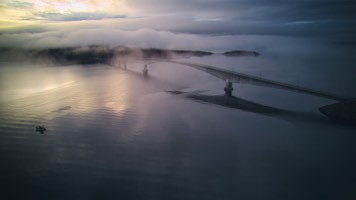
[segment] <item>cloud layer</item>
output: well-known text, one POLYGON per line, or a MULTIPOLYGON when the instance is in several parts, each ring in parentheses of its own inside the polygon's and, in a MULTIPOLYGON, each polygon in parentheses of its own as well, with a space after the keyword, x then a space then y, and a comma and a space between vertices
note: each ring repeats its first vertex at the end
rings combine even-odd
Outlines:
POLYGON ((241 39, 236 40, 236 38, 259 38, 277 36, 313 38, 334 41, 356 41, 356 2, 347 0, 343 1, 333 0, 307 0, 291 1, 273 0, 269 1, 261 0, 172 0, 168 1, 158 0, 121 0, 117 1, 111 0, 85 0, 80 1, 56 0, 52 1, 38 0, 4 0, 0 5, 2 18, 0 25, 0 46, 7 47, 72 46, 92 44, 164 47, 219 49, 228 49, 223 45, 234 46, 241 44, 241 39), (258 35, 262 37, 254 37, 258 35))

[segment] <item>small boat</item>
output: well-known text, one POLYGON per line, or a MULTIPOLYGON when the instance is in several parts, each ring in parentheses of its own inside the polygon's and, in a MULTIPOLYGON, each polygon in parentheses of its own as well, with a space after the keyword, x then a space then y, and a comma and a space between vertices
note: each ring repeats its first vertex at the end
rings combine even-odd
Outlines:
POLYGON ((46 130, 47 129, 43 126, 36 126, 35 129, 36 132, 40 132, 42 135, 46 130))

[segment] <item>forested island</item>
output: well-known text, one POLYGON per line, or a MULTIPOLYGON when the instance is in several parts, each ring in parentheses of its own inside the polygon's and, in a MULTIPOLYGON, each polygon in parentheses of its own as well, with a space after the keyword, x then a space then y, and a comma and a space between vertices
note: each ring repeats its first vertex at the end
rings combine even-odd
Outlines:
MULTIPOLYGON (((209 56, 214 55, 215 53, 207 51, 180 50, 176 50, 152 48, 143 48, 120 46, 112 48, 108 46, 92 45, 91 46, 75 47, 50 48, 44 49, 16 49, 4 48, 0 49, 0 59, 4 61, 16 61, 29 58, 34 61, 49 60, 58 63, 76 63, 85 64, 106 63, 110 63, 114 58, 137 59, 149 60, 150 59, 167 59, 196 57, 209 56)), ((256 56, 261 55, 254 51, 236 50, 222 53, 222 55, 229 56, 256 56)))

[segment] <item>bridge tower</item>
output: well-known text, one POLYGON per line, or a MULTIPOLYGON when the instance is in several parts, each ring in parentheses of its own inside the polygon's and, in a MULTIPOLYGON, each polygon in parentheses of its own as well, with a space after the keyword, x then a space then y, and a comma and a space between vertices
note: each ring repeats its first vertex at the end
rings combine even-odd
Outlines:
POLYGON ((147 76, 148 74, 148 65, 146 64, 144 64, 144 67, 142 71, 144 76, 147 76))
POLYGON ((225 93, 226 96, 231 97, 232 95, 233 88, 232 83, 233 82, 229 79, 227 79, 226 82, 224 89, 225 93))

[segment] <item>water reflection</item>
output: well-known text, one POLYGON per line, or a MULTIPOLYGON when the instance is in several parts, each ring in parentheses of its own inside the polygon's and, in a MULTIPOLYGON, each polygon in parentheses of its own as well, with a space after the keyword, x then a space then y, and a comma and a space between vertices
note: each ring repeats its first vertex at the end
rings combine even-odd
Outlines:
POLYGON ((124 111, 127 107, 127 101, 129 101, 130 83, 127 78, 119 71, 107 70, 101 70, 102 66, 93 66, 90 69, 78 66, 56 67, 32 68, 26 68, 27 66, 22 69, 8 69, 1 76, 3 84, 1 90, 1 101, 3 105, 8 103, 14 106, 2 106, 3 109, 8 108, 13 114, 22 115, 24 111, 29 112, 47 114, 51 111, 69 110, 69 106, 71 112, 82 112, 89 113, 101 106, 105 106, 118 112, 124 111))

